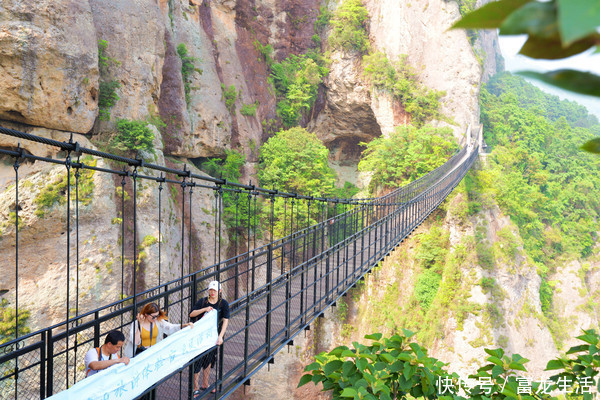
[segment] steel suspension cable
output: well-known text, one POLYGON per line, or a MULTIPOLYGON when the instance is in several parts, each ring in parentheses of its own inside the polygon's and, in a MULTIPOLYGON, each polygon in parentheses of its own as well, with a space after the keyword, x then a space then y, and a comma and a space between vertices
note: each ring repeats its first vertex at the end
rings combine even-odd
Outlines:
POLYGON ((252 222, 252 233, 253 241, 252 262, 252 291, 256 290, 255 289, 255 284, 256 276, 255 272, 256 262, 256 220, 257 198, 258 193, 252 192, 254 203, 254 209, 251 208, 252 212, 253 221, 252 222))
MULTIPOLYGON (((287 235, 287 202, 288 198, 286 196, 284 199, 284 217, 283 215, 284 228, 283 237, 285 238, 287 235)), ((284 267, 286 254, 286 248, 285 241, 282 245, 282 250, 281 269, 281 273, 283 276, 284 271, 284 267)))
MULTIPOLYGON (((185 258, 185 190, 187 183, 184 176, 182 183, 181 181, 182 194, 181 213, 182 213, 181 226, 181 258, 180 281, 181 281, 180 288, 180 321, 183 321, 183 310, 184 288, 184 280, 185 272, 184 274, 185 258)), ((184 165, 184 170, 186 168, 184 165)))
MULTIPOLYGON (((124 287, 124 280, 125 258, 125 183, 126 185, 125 175, 123 174, 121 182, 121 268, 121 287, 120 302, 125 298, 124 287)), ((123 314, 121 314, 121 328, 124 325, 123 314)), ((136 315, 136 311, 134 308, 133 313, 134 320, 136 315)))
MULTIPOLYGON (((13 165, 15 172, 15 241, 16 239, 15 248, 15 340, 18 340, 19 334, 19 304, 18 302, 19 298, 18 294, 19 282, 19 189, 19 177, 18 170, 20 166, 19 159, 17 156, 13 165)), ((19 370, 19 360, 17 356, 15 359, 15 387, 14 396, 16 400, 18 394, 17 385, 19 370)), ((19 153, 23 154, 19 143, 18 147, 19 153)), ((16 345, 18 349, 18 341, 16 345)))
MULTIPOLYGON (((78 162, 79 166, 75 167, 75 208, 76 242, 76 293, 75 297, 76 301, 75 313, 75 317, 78 317, 79 313, 79 186, 80 168, 79 157, 78 158, 78 162)), ((77 361, 78 335, 75 335, 74 340, 74 365, 77 366, 77 361)), ((76 382, 77 372, 77 368, 74 368, 73 375, 73 381, 76 382)), ((76 326, 80 325, 79 324, 79 319, 76 319, 76 326)))
POLYGON ((137 252, 137 189, 137 179, 138 177, 137 166, 135 166, 132 175, 133 197, 133 318, 132 322, 135 322, 137 313, 137 271, 138 267, 137 252))
MULTIPOLYGON (((189 187, 189 197, 188 201, 189 205, 188 216, 189 220, 188 229, 188 274, 192 274, 192 199, 194 182, 190 182, 189 187)), ((183 323, 183 319, 181 322, 183 323)))
POLYGON ((218 222, 219 194, 218 190, 214 191, 215 195, 214 212, 214 221, 213 225, 214 229, 214 233, 213 256, 213 265, 216 265, 217 261, 217 244, 219 232, 218 233, 217 226, 218 222))
POLYGON ((239 192, 237 189, 234 193, 234 198, 236 206, 235 209, 235 219, 234 242, 234 252, 236 255, 234 262, 235 264, 235 272, 234 293, 234 297, 237 299, 239 296, 239 270, 238 247, 238 231, 239 227, 238 223, 239 223, 238 219, 239 197, 239 192))
POLYGON ((216 280, 221 282, 220 274, 221 268, 221 253, 222 237, 221 233, 222 225, 223 191, 222 186, 218 184, 218 207, 217 211, 218 217, 218 226, 214 227, 216 228, 218 233, 218 258, 216 280))
POLYGON ((66 302, 66 322, 67 320, 66 329, 66 352, 65 350, 66 361, 65 365, 66 371, 65 375, 66 377, 66 388, 69 388, 69 376, 68 372, 69 364, 69 345, 70 323, 69 321, 70 317, 70 215, 71 189, 70 178, 71 160, 70 151, 69 151, 65 160, 65 164, 67 171, 67 192, 66 197, 67 211, 66 222, 67 220, 66 239, 67 243, 66 248, 66 260, 67 282, 66 289, 67 287, 66 302))
POLYGON ((249 295, 250 286, 249 282, 250 278, 250 250, 251 226, 250 228, 251 222, 251 191, 248 191, 247 197, 248 201, 247 220, 247 236, 246 240, 247 244, 247 253, 246 278, 246 295, 249 295))
POLYGON ((161 260, 162 228, 162 196, 163 184, 164 180, 162 171, 160 175, 159 186, 158 190, 159 192, 159 199, 158 206, 159 204, 158 227, 158 286, 160 286, 162 281, 161 280, 161 260))

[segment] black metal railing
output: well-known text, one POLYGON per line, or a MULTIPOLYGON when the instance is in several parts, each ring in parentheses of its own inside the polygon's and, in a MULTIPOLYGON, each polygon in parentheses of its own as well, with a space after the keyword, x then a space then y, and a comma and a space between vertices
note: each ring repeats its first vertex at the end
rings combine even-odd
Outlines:
MULTIPOLYGON (((28 399, 45 398, 66 389, 84 377, 82 368, 83 356, 89 348, 99 346, 101 337, 112 328, 126 331, 141 305, 153 301, 169 312, 171 322, 185 322, 192 306, 203 293, 209 281, 216 279, 222 282, 226 298, 230 299, 231 315, 224 344, 219 349, 217 366, 211 374, 211 387, 202 395, 206 398, 225 398, 246 382, 282 348, 349 289, 406 237, 440 204, 465 175, 477 157, 477 148, 470 152, 466 146, 443 165, 425 176, 382 197, 370 199, 334 199, 289 193, 229 182, 192 173, 188 168, 176 169, 85 148, 74 142, 62 142, 0 127, 0 133, 25 141, 45 144, 62 151, 54 157, 43 157, 32 154, 20 145, 10 149, 0 149, 0 155, 14 163, 15 179, 14 259, 15 307, 19 306, 19 255, 20 167, 26 160, 63 165, 66 169, 66 194, 67 232, 77 232, 73 240, 69 239, 73 234, 66 234, 67 303, 64 321, 26 335, 19 335, 19 313, 15 315, 15 338, 0 346, 0 398, 28 399), (89 311, 81 310, 78 301, 73 312, 69 299, 75 291, 79 297, 79 172, 89 170, 114 176, 115 187, 120 185, 121 292, 115 301, 89 311), (146 290, 137 287, 138 253, 138 192, 141 181, 156 188, 159 218, 158 264, 159 284, 146 290), (223 192, 229 191, 250 204, 258 198, 272 211, 266 225, 262 227, 264 245, 256 245, 259 229, 247 222, 244 249, 228 259, 221 261, 223 192), (161 232, 163 189, 166 185, 178 193, 182 200, 175 205, 180 219, 180 257, 176 279, 161 283, 161 269, 166 276, 160 249, 164 245, 161 232), (193 253, 192 222, 195 189, 207 191, 213 204, 215 248, 213 265, 198 269, 193 253), (285 237, 273 240, 273 202, 282 197, 287 204, 283 218, 285 237), (80 161, 83 154, 110 161, 100 166, 80 161), (319 221, 311 226, 299 211, 301 207, 319 221), (69 276, 70 268, 76 268, 77 277, 69 276), (76 281, 75 287, 69 287, 71 280, 76 281)), ((164 399, 192 398, 192 371, 189 365, 149 389, 154 397, 164 399)), ((235 241, 240 230, 236 214, 235 241)), ((10 273, 10 265, 2 263, 4 273, 10 273)))

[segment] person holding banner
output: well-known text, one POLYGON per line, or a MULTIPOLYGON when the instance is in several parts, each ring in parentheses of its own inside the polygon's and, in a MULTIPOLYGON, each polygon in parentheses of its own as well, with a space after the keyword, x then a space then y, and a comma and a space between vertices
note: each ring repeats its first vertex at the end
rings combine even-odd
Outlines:
POLYGON ((108 333, 102 346, 91 349, 86 353, 84 360, 86 375, 86 377, 93 375, 100 371, 119 363, 125 363, 126 366, 130 361, 128 357, 124 357, 120 358, 118 354, 122 347, 125 340, 123 333, 117 330, 113 330, 108 333))
MULTIPOLYGON (((208 289, 208 296, 201 299, 195 304, 189 316, 194 322, 200 319, 207 313, 217 310, 218 314, 218 331, 219 333, 216 344, 218 346, 222 344, 230 316, 229 305, 227 301, 222 298, 222 289, 219 281, 210 281, 208 289)), ((200 389, 205 390, 209 387, 210 368, 214 368, 217 353, 217 349, 213 348, 204 354, 194 365, 194 397, 201 393, 200 389), (201 369, 203 372, 202 387, 199 387, 199 377, 201 369)), ((213 389, 213 394, 217 389, 213 389)))
POLYGON ((165 334, 169 335, 187 326, 193 326, 193 322, 185 324, 173 324, 167 321, 167 314, 155 303, 148 303, 141 310, 136 319, 130 326, 130 332, 126 346, 125 352, 129 357, 133 357, 145 349, 159 342, 163 339, 165 334))

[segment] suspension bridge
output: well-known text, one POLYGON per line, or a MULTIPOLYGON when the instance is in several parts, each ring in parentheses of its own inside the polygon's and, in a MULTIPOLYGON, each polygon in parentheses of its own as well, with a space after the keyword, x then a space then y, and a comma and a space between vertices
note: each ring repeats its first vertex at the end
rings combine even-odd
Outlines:
MULTIPOLYGON (((382 197, 365 199, 336 199, 292 193, 231 182, 194 173, 187 169, 171 168, 84 147, 72 140, 59 141, 0 127, 0 134, 24 142, 53 148, 52 156, 34 154, 21 145, 0 149, 0 155, 14 166, 13 236, 14 258, 9 266, 3 261, 3 274, 12 274, 16 286, 11 304, 15 306, 14 338, 0 345, 0 399, 44 399, 62 391, 84 378, 83 357, 88 348, 99 346, 101 338, 112 329, 124 330, 134 319, 140 307, 149 302, 155 302, 168 311, 170 323, 187 322, 191 306, 205 294, 209 280, 220 280, 230 304, 231 316, 223 345, 219 347, 217 362, 210 379, 211 385, 200 398, 225 398, 249 381, 258 370, 274 360, 274 356, 349 290, 427 218, 462 179, 477 158, 481 141, 481 129, 473 136, 467 129, 467 144, 441 166, 423 177, 382 197), (62 165, 66 168, 65 200, 62 204, 66 229, 66 305, 64 321, 27 334, 21 334, 18 308, 25 301, 19 297, 19 279, 23 269, 20 242, 20 196, 23 190, 20 168, 27 162, 62 165), (85 170, 111 177, 121 198, 114 200, 120 204, 121 292, 118 300, 81 313, 78 301, 82 295, 79 285, 80 258, 79 207, 82 202, 81 177, 85 170), (154 185, 158 194, 158 285, 147 289, 139 283, 140 250, 138 211, 141 185, 154 185), (193 252, 192 215, 194 189, 212 192, 214 200, 214 264, 202 268, 193 252), (164 238, 167 233, 161 231, 164 190, 173 186, 180 192, 178 232, 169 231, 179 243, 181 265, 176 268, 174 279, 165 279, 164 238), (235 255, 221 261, 225 193, 231 193, 236 202, 233 233, 235 255), (274 239, 275 209, 275 201, 284 201, 283 237, 274 239), (265 233, 257 242, 258 222, 257 201, 261 202, 265 233), (247 202, 246 216, 238 215, 239 202, 247 202), (81 158, 85 155, 90 159, 107 161, 101 165, 81 158)), ((147 394, 156 399, 192 399, 193 359, 188 365, 149 388, 147 394)))

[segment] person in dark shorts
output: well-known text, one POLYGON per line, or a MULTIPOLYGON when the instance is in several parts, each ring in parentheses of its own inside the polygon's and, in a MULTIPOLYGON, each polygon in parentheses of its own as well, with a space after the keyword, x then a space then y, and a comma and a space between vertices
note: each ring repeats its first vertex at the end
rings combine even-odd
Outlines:
MULTIPOLYGON (((221 345, 227 328, 230 315, 228 302, 222 298, 222 290, 219 281, 210 281, 208 289, 208 296, 201 299, 195 304, 189 316, 193 323, 201 318, 207 313, 217 309, 218 315, 218 329, 219 335, 216 344, 217 346, 221 345)), ((217 348, 215 347, 204 354, 194 365, 194 396, 198 395, 209 386, 210 368, 214 367, 217 354, 217 348), (199 386, 199 377, 201 369, 203 372, 202 387, 199 386)))

